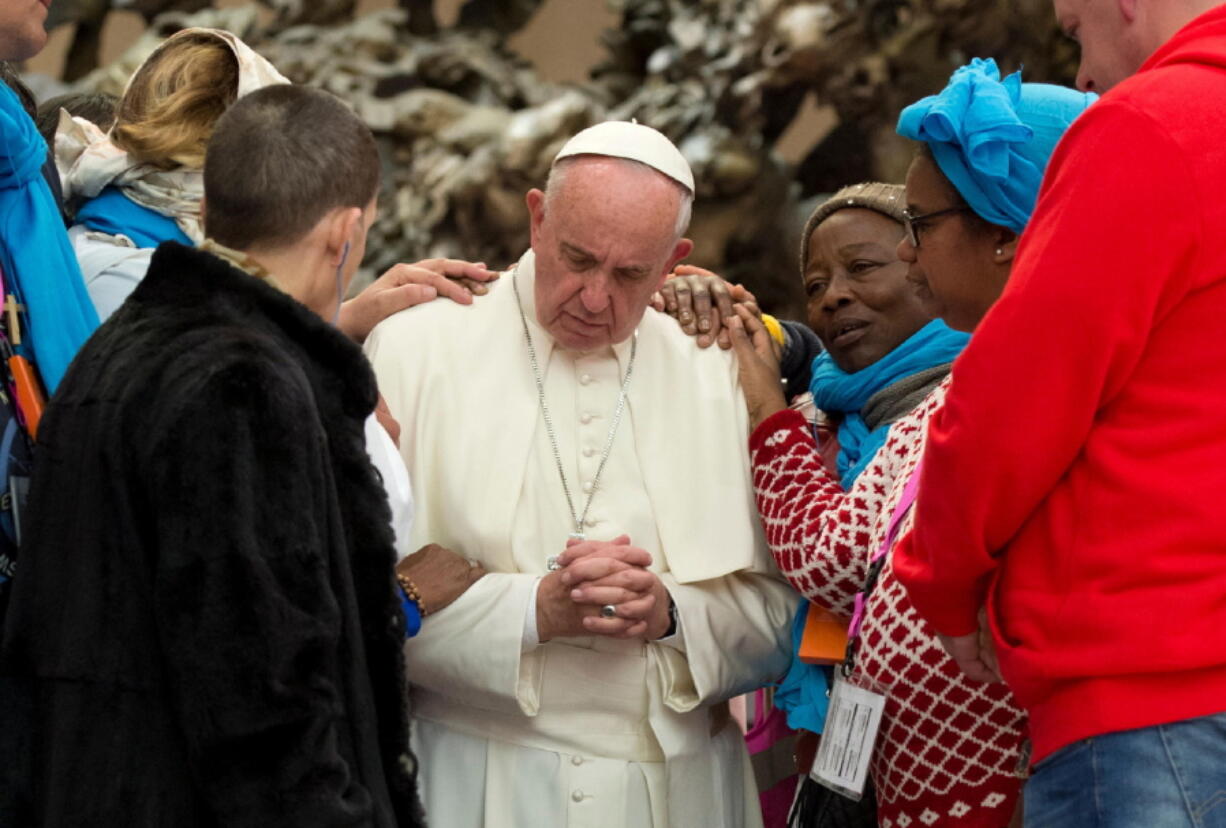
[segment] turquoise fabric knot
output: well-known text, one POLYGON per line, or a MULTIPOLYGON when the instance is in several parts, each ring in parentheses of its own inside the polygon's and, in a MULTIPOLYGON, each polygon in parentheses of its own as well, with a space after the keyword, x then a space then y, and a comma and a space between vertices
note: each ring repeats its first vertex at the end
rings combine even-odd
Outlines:
POLYGON ((985 220, 1021 233, 1030 219, 1049 158, 1069 125, 1096 100, 1098 96, 1055 85, 1022 83, 1020 70, 1003 79, 994 60, 976 58, 955 71, 945 89, 902 110, 896 131, 904 137, 928 144, 939 167, 970 207, 985 220))

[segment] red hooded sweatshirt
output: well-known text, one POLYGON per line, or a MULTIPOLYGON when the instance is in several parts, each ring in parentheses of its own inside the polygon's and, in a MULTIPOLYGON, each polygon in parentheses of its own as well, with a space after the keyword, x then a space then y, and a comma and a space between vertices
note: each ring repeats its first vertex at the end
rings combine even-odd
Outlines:
POLYGON ((1006 289, 956 363, 946 407, 932 420, 914 531, 895 549, 894 568, 917 609, 943 634, 960 635, 976 630, 978 609, 986 603, 1004 676, 1029 714, 1035 761, 1079 739, 1226 711, 1226 5, 1192 21, 1148 60, 1139 73, 1112 90, 1075 122, 1054 154, 1006 289))

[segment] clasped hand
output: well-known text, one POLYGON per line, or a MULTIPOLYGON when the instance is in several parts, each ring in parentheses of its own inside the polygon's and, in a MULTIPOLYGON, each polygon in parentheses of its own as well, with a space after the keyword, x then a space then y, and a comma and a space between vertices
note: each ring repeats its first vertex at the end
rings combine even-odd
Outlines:
POLYGON ((550 572, 540 583, 537 601, 538 637, 543 642, 556 638, 598 634, 616 638, 640 638, 654 640, 663 636, 669 627, 669 596, 658 576, 647 569, 653 561, 645 550, 631 545, 628 536, 622 535, 610 541, 585 541, 571 540, 558 558, 559 569, 550 572), (615 606, 616 614, 609 618, 601 616, 601 608, 607 605, 615 606))

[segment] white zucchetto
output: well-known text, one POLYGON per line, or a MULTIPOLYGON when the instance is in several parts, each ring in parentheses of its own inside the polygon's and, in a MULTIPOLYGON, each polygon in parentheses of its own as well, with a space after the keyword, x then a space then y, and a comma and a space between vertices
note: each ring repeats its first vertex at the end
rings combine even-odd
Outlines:
POLYGON ((577 134, 566 143, 554 159, 553 164, 567 157, 583 155, 590 155, 628 159, 647 165, 681 184, 692 194, 696 191, 690 165, 675 145, 659 131, 644 125, 627 121, 607 121, 587 128, 577 134))

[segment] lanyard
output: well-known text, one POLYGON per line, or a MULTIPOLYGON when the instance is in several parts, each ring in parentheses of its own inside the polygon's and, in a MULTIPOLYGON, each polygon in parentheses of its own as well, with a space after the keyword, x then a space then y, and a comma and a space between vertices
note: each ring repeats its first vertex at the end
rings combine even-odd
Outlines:
POLYGON ((901 524, 916 501, 923 464, 922 459, 912 473, 904 487, 901 498, 896 505, 891 517, 884 540, 871 558, 864 586, 855 596, 853 614, 849 625, 847 649, 842 668, 844 676, 850 676, 855 664, 855 655, 868 598, 876 587, 888 553, 896 541, 901 524))

